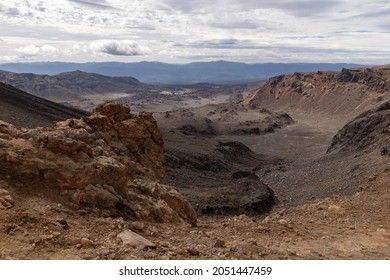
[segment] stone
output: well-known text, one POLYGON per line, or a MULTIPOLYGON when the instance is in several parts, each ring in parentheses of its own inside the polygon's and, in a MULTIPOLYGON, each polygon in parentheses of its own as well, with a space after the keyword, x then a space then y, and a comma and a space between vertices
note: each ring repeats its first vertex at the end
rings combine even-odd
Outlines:
POLYGON ((245 241, 249 244, 257 245, 257 239, 255 238, 249 238, 245 241))
POLYGON ((80 244, 82 247, 83 248, 93 248, 95 245, 93 241, 88 238, 81 238, 80 243, 80 244))
POLYGON ((135 230, 142 231, 145 229, 145 224, 143 222, 139 221, 135 221, 130 224, 131 229, 135 230))
POLYGON ((14 201, 12 197, 7 190, 3 189, 0 189, 0 209, 8 209, 13 207, 14 205, 14 201))
POLYGON ((179 223, 184 220, 195 227, 197 223, 197 216, 195 211, 189 202, 178 192, 171 186, 150 181, 151 180, 136 179, 131 182, 129 193, 128 192, 130 199, 135 201, 134 206, 135 209, 139 209, 138 211, 140 219, 157 222, 179 223), (150 207, 144 207, 148 205, 150 207))
POLYGON ((328 209, 330 211, 340 211, 341 209, 341 207, 337 205, 333 205, 333 204, 329 206, 328 209))
POLYGON ((280 224, 286 226, 288 225, 288 221, 284 219, 281 219, 277 222, 280 224))
POLYGON ((218 248, 222 248, 225 247, 225 243, 226 244, 224 240, 220 239, 217 239, 214 244, 214 247, 218 248))
POLYGON ((191 247, 187 248, 187 253, 192 256, 199 256, 200 254, 200 252, 194 247, 191 247))
POLYGON ((128 245, 135 248, 148 249, 155 249, 156 247, 157 246, 147 239, 130 230, 125 230, 117 235, 118 238, 121 239, 124 245, 128 245))

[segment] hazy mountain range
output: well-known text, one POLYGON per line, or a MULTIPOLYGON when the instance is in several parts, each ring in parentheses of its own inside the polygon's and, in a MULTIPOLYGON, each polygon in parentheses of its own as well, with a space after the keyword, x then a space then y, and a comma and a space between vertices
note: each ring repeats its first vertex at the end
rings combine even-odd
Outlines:
POLYGON ((135 63, 105 62, 75 63, 55 62, 17 63, 0 64, 0 70, 9 71, 19 73, 28 73, 54 75, 64 72, 69 72, 77 70, 109 76, 120 77, 133 77, 144 83, 155 84, 188 84, 204 82, 224 84, 233 84, 260 81, 281 74, 287 74, 295 72, 303 72, 332 70, 337 71, 343 68, 350 68, 360 66, 356 64, 340 63, 336 64, 328 63, 285 63, 287 64, 278 63, 250 64, 225 61, 216 61, 212 62, 197 62, 186 64, 170 64, 158 62, 139 62, 135 63))

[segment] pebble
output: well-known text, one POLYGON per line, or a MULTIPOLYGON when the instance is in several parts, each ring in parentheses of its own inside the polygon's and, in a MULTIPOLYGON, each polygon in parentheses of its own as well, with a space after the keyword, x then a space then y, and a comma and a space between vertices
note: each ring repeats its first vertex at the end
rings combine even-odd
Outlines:
POLYGON ((215 248, 220 248, 225 247, 226 242, 224 240, 218 239, 217 239, 214 245, 215 248))
POLYGON ((187 248, 188 255, 189 254, 192 256, 198 256, 200 255, 199 251, 195 248, 194 247, 191 247, 187 248))
POLYGON ((55 236, 51 234, 49 235, 43 235, 41 236, 41 240, 49 240, 53 238, 55 236))
POLYGON ((270 232, 270 229, 261 225, 260 224, 257 228, 258 231, 261 232, 270 232))
POLYGON ((281 219, 277 222, 279 222, 279 224, 286 226, 288 225, 288 221, 284 219, 281 219))
POLYGON ((134 230, 143 231, 145 228, 145 224, 143 222, 137 221, 135 221, 130 224, 130 228, 134 230))
POLYGON ((81 246, 84 248, 90 248, 95 246, 94 242, 91 240, 87 238, 82 238, 80 241, 81 246))
POLYGON ((157 246, 147 239, 130 230, 125 230, 117 235, 118 238, 121 239, 124 245, 129 245, 135 248, 149 249, 155 249, 156 247, 157 246))
POLYGON ((58 220, 58 222, 63 228, 65 230, 69 229, 70 226, 69 225, 65 219, 60 219, 62 220, 58 220))
POLYGON ((336 205, 330 205, 328 208, 329 211, 337 211, 341 210, 341 207, 336 205))
POLYGON ((255 238, 250 238, 245 241, 249 244, 257 245, 257 239, 255 238))

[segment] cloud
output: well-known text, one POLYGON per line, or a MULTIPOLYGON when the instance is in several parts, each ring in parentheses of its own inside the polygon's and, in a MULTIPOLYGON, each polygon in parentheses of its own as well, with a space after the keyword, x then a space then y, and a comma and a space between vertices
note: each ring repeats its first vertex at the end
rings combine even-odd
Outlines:
POLYGON ((233 0, 216 0, 212 1, 204 0, 193 1, 171 0, 160 0, 158 1, 164 3, 173 9, 187 13, 191 13, 210 10, 217 11, 224 11, 228 10, 237 12, 258 9, 275 9, 282 10, 287 13, 293 14, 297 16, 309 16, 326 12, 336 6, 340 5, 345 1, 339 0, 320 0, 316 1, 308 0, 265 0, 261 1, 255 0, 243 0, 239 1, 233 0), (214 7, 211 9, 210 6, 214 7))
POLYGON ((190 40, 184 43, 179 43, 175 44, 175 46, 182 47, 187 47, 203 49, 203 48, 216 49, 259 49, 260 47, 258 46, 253 42, 249 40, 241 40, 229 38, 230 39, 208 40, 198 41, 194 41, 190 40))
POLYGON ((28 56, 43 55, 52 55, 57 53, 60 51, 57 48, 47 44, 45 44, 41 46, 33 45, 31 45, 18 48, 17 51, 23 54, 28 56))
POLYGON ((386 17, 386 20, 389 16, 390 14, 390 8, 384 8, 373 11, 365 12, 354 17, 363 18, 371 18, 386 17))
POLYGON ((68 1, 93 8, 102 9, 113 9, 113 7, 108 4, 105 0, 68 0, 68 1))
POLYGON ((137 42, 129 40, 101 40, 94 42, 90 43, 89 48, 90 51, 97 54, 100 53, 116 56, 139 56, 148 55, 152 53, 150 49, 147 47, 139 45, 137 42))
POLYGON ((4 63, 13 62, 17 61, 17 56, 0 56, 0 63, 4 63))
POLYGON ((0 4, 0 12, 8 16, 19 16, 21 14, 20 10, 16 7, 4 7, 4 6, 0 4))

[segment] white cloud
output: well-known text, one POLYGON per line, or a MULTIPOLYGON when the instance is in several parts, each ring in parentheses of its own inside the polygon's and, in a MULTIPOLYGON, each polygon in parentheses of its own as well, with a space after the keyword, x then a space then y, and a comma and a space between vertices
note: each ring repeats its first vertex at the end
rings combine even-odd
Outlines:
POLYGON ((59 49, 50 45, 46 44, 41 46, 34 45, 30 45, 18 48, 17 51, 25 55, 31 56, 40 55, 46 56, 47 55, 51 55, 55 54, 59 52, 59 49))
POLYGON ((16 56, 0 56, 0 63, 16 62, 15 61, 19 58, 16 56))
POLYGON ((89 44, 89 50, 94 53, 102 53, 115 56, 139 56, 148 55, 152 53, 148 47, 139 45, 137 42, 129 40, 103 40, 99 41, 93 42, 89 44))
POLYGON ((390 46, 383 43, 390 40, 388 17, 390 10, 390 2, 382 0, 359 2, 348 0, 263 0, 216 0, 212 1, 152 0, 13 0, 0 3, 0 22, 2 38, 7 40, 0 43, 0 54, 4 56, 37 61, 41 60, 106 61, 110 60, 133 61, 146 54, 150 60, 162 60, 166 62, 188 62, 192 59, 232 59, 242 61, 295 61, 316 60, 339 61, 343 57, 350 62, 359 62, 370 58, 372 62, 390 60, 390 46), (339 45, 343 52, 342 54, 336 52, 334 45, 339 45))

